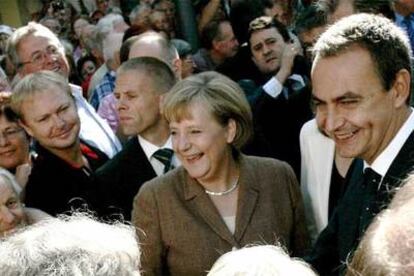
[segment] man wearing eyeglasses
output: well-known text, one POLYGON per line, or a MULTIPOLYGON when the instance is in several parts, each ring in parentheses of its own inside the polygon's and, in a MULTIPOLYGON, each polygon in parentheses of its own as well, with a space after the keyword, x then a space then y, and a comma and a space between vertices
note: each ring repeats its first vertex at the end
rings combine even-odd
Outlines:
MULTIPOLYGON (((64 49, 58 38, 48 28, 30 21, 27 25, 17 29, 10 38, 6 50, 9 58, 16 68, 18 75, 17 77, 21 78, 29 74, 43 70, 47 70, 56 72, 68 78, 70 70, 69 65, 64 53, 64 49)), ((72 93, 75 99, 76 104, 81 123, 80 138, 103 152, 110 158, 121 150, 121 145, 117 138, 109 126, 103 119, 99 117, 95 111, 82 96, 81 88, 71 84, 72 93)))

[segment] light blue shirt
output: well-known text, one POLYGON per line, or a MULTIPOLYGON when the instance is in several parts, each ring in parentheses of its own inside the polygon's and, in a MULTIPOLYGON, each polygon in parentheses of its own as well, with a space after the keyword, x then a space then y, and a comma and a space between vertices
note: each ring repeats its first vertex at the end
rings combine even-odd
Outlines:
MULTIPOLYGON (((405 17, 397 13, 395 13, 395 21, 396 25, 400 27, 405 31, 407 32, 406 26, 404 22, 405 17)), ((410 14, 412 15, 409 15, 410 19, 410 21, 411 29, 414 30, 414 14, 410 14)), ((412 40, 410 40, 410 44, 412 49, 412 52, 414 52, 414 41, 412 40)))

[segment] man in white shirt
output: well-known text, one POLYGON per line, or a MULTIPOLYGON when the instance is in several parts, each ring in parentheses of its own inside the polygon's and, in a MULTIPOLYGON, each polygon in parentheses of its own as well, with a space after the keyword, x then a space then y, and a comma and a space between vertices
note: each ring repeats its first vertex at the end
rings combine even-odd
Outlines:
MULTIPOLYGON (((27 25, 17 29, 10 38, 7 47, 7 53, 10 59, 15 66, 20 77, 43 70, 48 70, 57 72, 67 78, 70 70, 69 65, 65 56, 63 47, 57 36, 47 28, 34 22, 27 23, 27 25)), ((71 84, 72 93, 75 99, 77 110, 81 123, 80 138, 103 152, 110 158, 121 150, 121 145, 113 132, 109 126, 95 111, 82 96, 81 88, 71 84)))
POLYGON ((340 156, 356 158, 348 174, 348 188, 327 226, 318 239, 312 253, 307 259, 321 275, 336 275, 343 270, 349 254, 353 252, 366 229, 376 215, 389 204, 395 190, 407 176, 414 166, 414 113, 409 104, 411 89, 411 62, 412 58, 408 38, 405 33, 389 20, 381 16, 362 14, 356 14, 348 17, 331 26, 319 39, 314 47, 314 61, 312 70, 313 98, 316 114, 316 120, 320 129, 335 141, 336 150, 340 156))

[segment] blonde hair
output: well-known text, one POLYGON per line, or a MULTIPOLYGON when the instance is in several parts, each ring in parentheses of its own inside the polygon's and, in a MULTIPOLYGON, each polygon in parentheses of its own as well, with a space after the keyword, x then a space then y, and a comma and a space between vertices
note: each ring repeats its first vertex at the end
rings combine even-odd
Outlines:
POLYGON ((21 61, 17 52, 19 47, 22 40, 30 35, 37 33, 41 34, 41 35, 50 39, 55 43, 55 45, 64 56, 64 50, 63 46, 56 35, 52 31, 46 27, 38 23, 34 22, 29 22, 27 25, 19 28, 11 35, 8 41, 6 48, 6 52, 10 60, 16 68, 19 68, 21 64, 21 61))
POLYGON ((244 94, 240 87, 233 81, 225 76, 215 72, 204 72, 187 78, 177 83, 166 96, 163 102, 163 113, 168 121, 179 121, 185 118, 189 117, 189 106, 194 103, 199 103, 204 105, 212 114, 219 123, 225 127, 231 118, 236 122, 236 135, 232 145, 239 150, 250 138, 252 134, 252 115, 250 107, 244 94))
POLYGON ((18 82, 13 89, 13 93, 11 99, 11 107, 20 119, 24 119, 23 116, 21 107, 23 102, 26 98, 30 97, 38 93, 44 93, 44 91, 52 86, 60 87, 69 97, 73 99, 70 86, 66 78, 65 78, 59 74, 52 71, 45 70, 27 75, 18 82))

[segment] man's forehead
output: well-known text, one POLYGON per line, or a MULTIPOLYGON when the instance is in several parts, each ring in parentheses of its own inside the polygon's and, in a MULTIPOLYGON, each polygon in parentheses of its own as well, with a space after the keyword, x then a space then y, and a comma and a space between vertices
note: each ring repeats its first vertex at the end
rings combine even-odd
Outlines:
POLYGON ((268 28, 255 31, 251 34, 250 41, 251 42, 253 42, 251 41, 260 37, 260 39, 277 38, 275 37, 281 36, 278 31, 275 27, 272 27, 268 28))
POLYGON ((144 71, 131 69, 133 70, 127 70, 120 73, 117 77, 114 93, 119 94, 117 95, 124 94, 138 94, 142 95, 151 92, 155 91, 154 83, 152 78, 147 76, 147 75, 144 71))
POLYGON ((144 80, 146 79, 149 80, 149 78, 146 78, 146 74, 142 70, 134 69, 129 69, 125 70, 118 70, 117 75, 115 90, 121 90, 125 88, 123 87, 137 87, 137 89, 141 86, 136 84, 138 83, 146 84, 148 82, 144 80))
MULTIPOLYGON (((19 44, 19 48, 20 47, 27 44, 27 42, 31 42, 36 41, 36 44, 42 41, 55 46, 60 47, 61 45, 58 39, 56 38, 54 38, 49 35, 45 34, 41 32, 35 32, 30 34, 29 34, 23 38, 19 44)), ((30 45, 30 49, 35 45, 30 45)))

